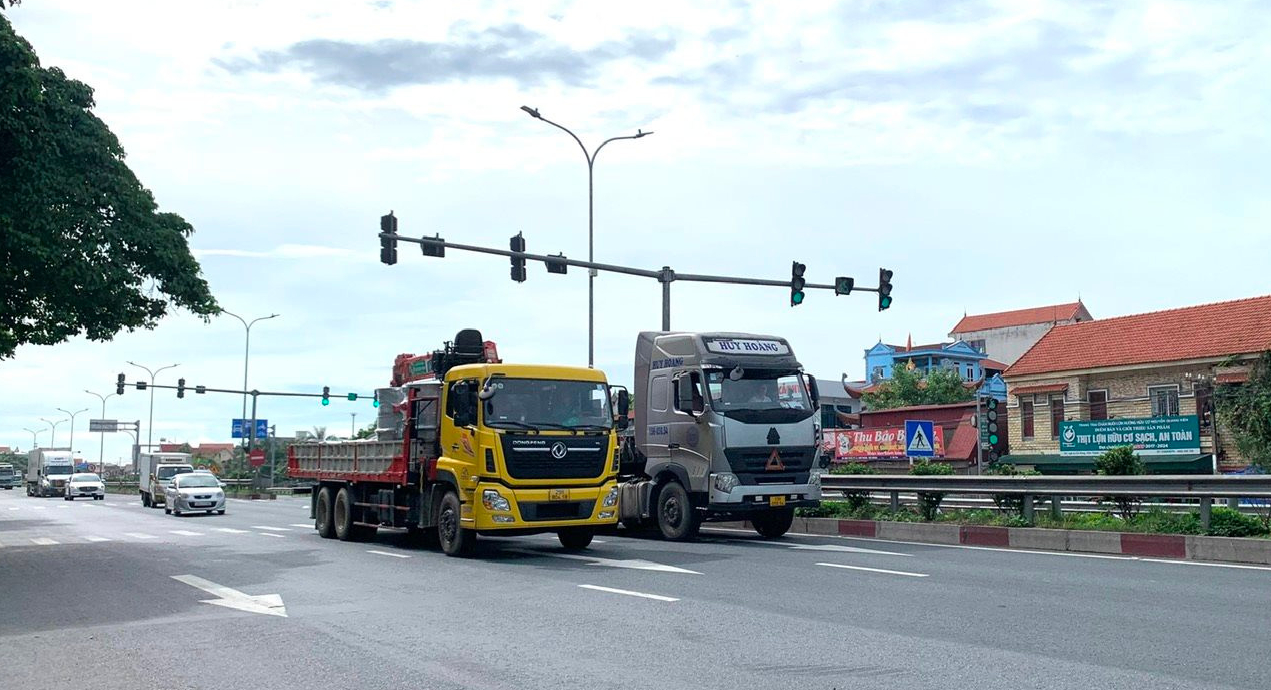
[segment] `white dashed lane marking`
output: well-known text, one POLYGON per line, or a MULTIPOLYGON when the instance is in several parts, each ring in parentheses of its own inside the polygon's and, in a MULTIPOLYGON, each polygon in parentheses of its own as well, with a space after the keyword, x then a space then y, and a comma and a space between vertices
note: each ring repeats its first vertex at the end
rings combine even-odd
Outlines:
POLYGON ((169 533, 182 536, 201 536, 203 533, 186 530, 170 530, 169 533))
POLYGON ((248 530, 244 530, 232 528, 213 528, 216 530, 224 533, 235 534, 244 534, 248 533, 248 530))
POLYGON ((270 531, 277 531, 284 532, 291 531, 291 528, 286 528, 269 526, 253 525, 253 529, 263 530, 270 531))
POLYGON ((29 540, 34 544, 39 545, 55 545, 61 543, 57 541, 49 538, 33 538, 29 540))
POLYGON ((156 537, 152 535, 144 533, 127 532, 123 535, 136 539, 140 540, 144 540, 155 539, 156 537))

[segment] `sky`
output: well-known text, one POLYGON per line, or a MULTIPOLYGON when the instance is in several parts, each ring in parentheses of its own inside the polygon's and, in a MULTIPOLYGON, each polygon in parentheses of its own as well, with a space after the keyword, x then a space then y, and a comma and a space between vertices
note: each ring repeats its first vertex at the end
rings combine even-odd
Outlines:
MULTIPOLYGON (((560 277, 531 264, 526 283, 511 282, 507 259, 452 250, 439 260, 403 243, 394 267, 378 262, 378 218, 394 210, 402 234, 501 248, 522 231, 530 251, 586 258, 588 164, 569 135, 519 110, 525 104, 574 131, 589 148, 610 137, 653 131, 652 136, 609 143, 594 165, 595 259, 649 269, 787 280, 792 260, 806 264, 809 282, 829 283, 842 274, 875 286, 880 266, 894 270, 894 305, 880 314, 872 292, 840 297, 818 289, 792 309, 786 288, 673 283, 672 328, 772 333, 788 338, 804 366, 820 378, 864 377, 863 351, 877 342, 939 342, 963 315, 1083 300, 1096 318, 1269 294, 1271 11, 1263 2, 858 1, 574 3, 570 2, 230 1, 219 3, 29 0, 5 13, 43 61, 94 87, 98 114, 121 139, 131 167, 165 210, 180 213, 196 227, 190 243, 221 306, 248 319, 278 313, 251 328, 249 387, 264 391, 368 392, 387 383, 395 355, 433 350, 463 327, 479 328, 507 361, 587 364, 587 278, 580 268, 560 277)), ((32 434, 76 410, 74 447, 89 460, 127 458, 130 438, 85 431, 102 404, 83 390, 113 394, 116 374, 148 379, 130 360, 153 368, 178 363, 159 383, 241 387, 245 328, 236 320, 175 313, 152 330, 121 334, 112 341, 22 347, 0 366, 0 445, 30 448, 32 434)), ((635 334, 660 327, 660 285, 651 279, 603 273, 596 281, 596 363, 613 382, 631 385, 635 334)), ((142 439, 224 443, 243 403, 239 396, 155 394, 153 432, 146 431, 150 397, 131 388, 107 402, 106 418, 142 421, 142 439)), ((366 401, 261 398, 259 414, 285 436, 321 425, 341 434, 371 421, 375 412, 366 401)), ((57 445, 69 443, 69 422, 57 427, 57 445)))

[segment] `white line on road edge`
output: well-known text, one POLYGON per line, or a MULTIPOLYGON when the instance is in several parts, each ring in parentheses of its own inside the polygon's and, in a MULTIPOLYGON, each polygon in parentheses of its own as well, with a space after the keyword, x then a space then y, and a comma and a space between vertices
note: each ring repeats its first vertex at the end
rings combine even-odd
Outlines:
POLYGON ((142 540, 155 539, 153 535, 142 533, 123 533, 127 536, 142 540))
POLYGON ((57 541, 49 538, 31 538, 30 540, 33 544, 40 545, 56 545, 61 543, 57 541))
POLYGON ((288 617, 280 595, 274 594, 251 596, 237 590, 217 584, 193 575, 178 575, 171 578, 214 595, 216 599, 202 600, 200 602, 243 611, 283 617, 288 617))
POLYGON ((270 533, 268 532, 257 532, 258 535, 276 538, 285 538, 284 535, 270 533))
POLYGON ((291 528, 285 528, 269 526, 253 525, 253 529, 265 530, 270 531, 291 531, 291 528))
POLYGON ((314 526, 313 524, 293 523, 289 525, 292 527, 312 529, 314 526))
POLYGON ((1271 571, 1271 567, 1250 565, 1218 563, 1193 561, 1144 558, 1138 559, 1147 562, 1200 566, 1236 569, 1243 569, 1267 571, 1271 571))
POLYGON ((587 561, 590 565, 626 569, 633 569, 673 573, 702 575, 702 573, 673 566, 658 563, 642 559, 612 559, 595 556, 526 549, 507 549, 512 552, 544 557, 558 558, 572 560, 587 561))
POLYGON ((243 530, 232 528, 212 528, 218 531, 225 533, 236 534, 244 534, 248 533, 248 530, 243 530))
POLYGON ((404 559, 412 557, 409 555, 403 554, 399 554, 378 550, 367 550, 368 553, 385 556, 404 559))
MULTIPOLYGON (((1135 556, 1130 556, 1071 552, 1049 551, 1030 549, 976 546, 972 545, 932 543, 842 535, 826 535, 795 533, 789 533, 785 536, 791 537, 815 539, 822 538, 864 542, 901 544, 939 548, 990 551, 1006 553, 1031 554, 1083 558, 1118 560, 1140 560, 1135 556)), ((702 528, 702 532, 727 532, 747 534, 754 534, 749 530, 726 528, 702 528)))
POLYGON ((866 567, 827 563, 820 563, 815 565, 836 568, 871 572, 903 576, 924 578, 930 576, 927 574, 915 573, 866 567))
POLYGON ((675 602, 680 600, 676 598, 627 590, 585 584, 577 585, 581 588, 604 592, 644 598, 666 602, 675 602))
POLYGON ((90 542, 98 543, 99 542, 104 542, 113 541, 109 538, 102 537, 96 536, 85 536, 84 539, 90 542))
POLYGON ((186 530, 170 530, 169 533, 182 536, 200 536, 203 534, 199 532, 190 531, 186 530))

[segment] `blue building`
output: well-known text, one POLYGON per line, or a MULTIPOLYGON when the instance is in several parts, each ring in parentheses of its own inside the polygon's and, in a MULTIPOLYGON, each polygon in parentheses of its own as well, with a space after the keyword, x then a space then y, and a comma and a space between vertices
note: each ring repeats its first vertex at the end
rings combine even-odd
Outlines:
POLYGON ((978 387, 981 394, 1006 402, 1006 386, 1001 376, 1007 365, 989 358, 964 341, 913 346, 911 341, 903 346, 880 342, 865 352, 866 368, 866 381, 871 385, 892 378, 894 367, 913 364, 914 368, 929 372, 936 369, 950 369, 956 371, 970 387, 978 387))

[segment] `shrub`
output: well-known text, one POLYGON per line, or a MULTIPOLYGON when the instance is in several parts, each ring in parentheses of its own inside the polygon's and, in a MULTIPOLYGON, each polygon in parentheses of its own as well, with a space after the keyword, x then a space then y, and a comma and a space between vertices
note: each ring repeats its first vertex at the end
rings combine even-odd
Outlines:
POLYGON ((1168 534, 1202 534, 1203 530, 1198 514, 1194 512, 1176 513, 1155 508, 1144 514, 1140 514, 1132 522, 1130 527, 1137 531, 1168 534))
MULTIPOLYGON (((924 520, 929 521, 934 520, 945 494, 944 492, 918 492, 919 512, 924 520)), ((924 461, 914 463, 908 474, 927 476, 941 476, 954 474, 952 466, 946 463, 936 463, 924 461)))
MULTIPOLYGON (((992 499, 997 507, 1006 514, 1022 515, 1023 497, 1019 495, 1009 494, 993 494, 992 499)), ((1037 476, 1042 474, 1035 469, 1021 470, 1014 465, 1007 463, 998 463, 989 467, 984 474, 999 476, 1037 476)))
POLYGON ((1211 536, 1238 537, 1245 537, 1261 535, 1267 532, 1262 523, 1256 516, 1248 515, 1227 507, 1214 507, 1211 512, 1210 525, 1207 534, 1211 536))
MULTIPOLYGON (((1146 473, 1145 467, 1142 461, 1130 446, 1121 446, 1106 451, 1096 458, 1095 462, 1096 472, 1101 475, 1112 476, 1141 475, 1146 473)), ((1120 516, 1127 521, 1131 520, 1138 514, 1141 504, 1142 498, 1135 496, 1119 496, 1110 498, 1116 505, 1120 516)))
MULTIPOLYGON (((863 463, 849 463, 833 466, 830 470, 830 474, 841 475, 873 475, 881 473, 877 469, 863 463)), ((869 501, 869 492, 844 492, 845 499, 852 508, 858 510, 867 505, 869 501)))

